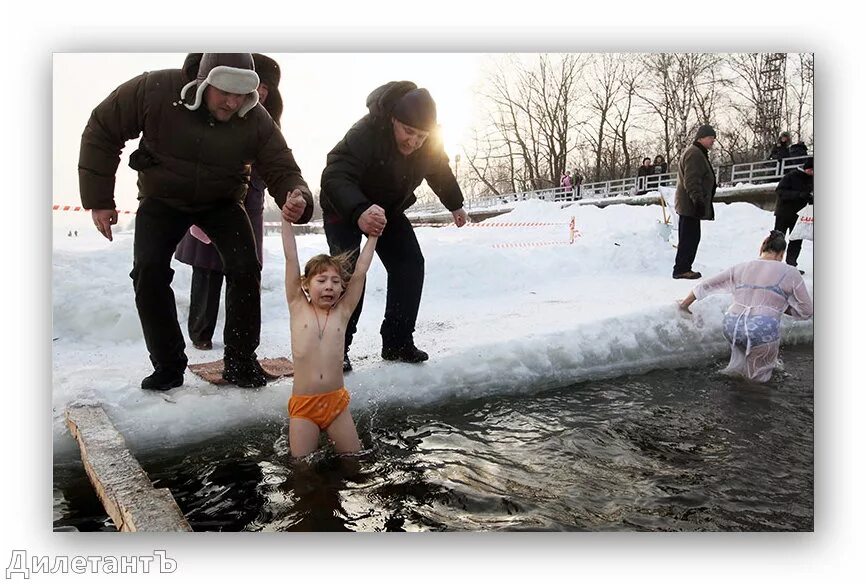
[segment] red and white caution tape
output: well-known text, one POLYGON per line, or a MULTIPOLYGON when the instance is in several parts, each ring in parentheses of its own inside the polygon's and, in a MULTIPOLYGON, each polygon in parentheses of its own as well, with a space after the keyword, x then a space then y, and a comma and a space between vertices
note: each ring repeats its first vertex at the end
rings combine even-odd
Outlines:
MULTIPOLYGON (((525 248, 573 244, 575 237, 581 236, 580 232, 575 229, 575 220, 573 216, 568 223, 552 222, 501 222, 467 223, 467 227, 510 228, 560 227, 567 226, 569 230, 569 237, 568 241, 537 242, 514 242, 495 244, 491 246, 494 248, 525 248)), ((414 227, 425 226, 445 226, 440 223, 415 223, 414 227)))
MULTIPOLYGON (((465 227, 490 228, 515 228, 538 227, 563 226, 569 226, 569 223, 533 222, 514 222, 474 223, 466 222, 465 227)), ((425 223, 412 223, 416 227, 443 227, 454 226, 454 222, 448 223, 423 222, 425 223)))
POLYGON ((501 227, 505 228, 528 227, 569 226, 569 223, 558 223, 536 222, 508 222, 490 223, 484 222, 486 223, 467 223, 466 226, 477 227, 501 227))
MULTIPOLYGON (((55 204, 51 207, 53 211, 73 211, 88 212, 91 211, 80 206, 62 205, 55 204)), ((136 211, 118 210, 117 211, 118 214, 136 214, 136 211)))
POLYGON ((569 245, 572 243, 568 241, 555 241, 551 242, 536 242, 514 243, 505 243, 492 245, 493 248, 525 248, 540 247, 558 245, 569 245))

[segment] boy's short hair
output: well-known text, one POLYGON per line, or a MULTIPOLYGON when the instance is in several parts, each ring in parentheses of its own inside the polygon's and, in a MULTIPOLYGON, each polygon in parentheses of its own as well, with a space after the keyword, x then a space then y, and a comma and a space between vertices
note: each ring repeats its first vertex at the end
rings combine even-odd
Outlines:
POLYGON ((335 256, 330 256, 326 254, 319 254, 309 259, 305 266, 303 275, 301 279, 302 287, 308 289, 310 279, 330 268, 335 269, 340 276, 343 288, 345 289, 352 274, 352 259, 356 252, 348 251, 335 256))

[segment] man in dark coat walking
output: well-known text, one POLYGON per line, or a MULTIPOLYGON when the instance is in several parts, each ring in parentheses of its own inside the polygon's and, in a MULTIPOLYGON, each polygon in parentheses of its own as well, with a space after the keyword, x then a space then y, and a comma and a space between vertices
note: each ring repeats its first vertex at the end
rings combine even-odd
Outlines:
MULTIPOLYGON (((467 219, 463 206, 463 196, 450 167, 437 131, 436 106, 428 91, 408 81, 387 83, 373 91, 367 98, 368 114, 356 123, 328 155, 321 183, 321 201, 326 237, 332 254, 352 252, 357 259, 362 234, 379 236, 376 251, 388 274, 387 297, 384 321, 381 328, 383 359, 415 363, 427 360, 428 355, 415 346, 413 337, 423 287, 424 259, 412 226, 404 213, 416 200, 414 191, 424 179, 451 213, 457 226, 462 228, 467 219)), ((363 297, 347 325, 344 364, 344 371, 352 370, 348 353, 363 305, 363 297)))
MULTIPOLYGON (((804 163, 802 169, 795 169, 785 174, 776 187, 775 229, 787 234, 794 228, 798 220, 798 213, 808 204, 813 203, 813 189, 814 179, 813 158, 809 157, 804 163)), ((798 258, 801 251, 802 240, 789 240, 785 262, 796 267, 798 258)))
MULTIPOLYGON (((174 257, 179 261, 192 266, 189 315, 187 325, 189 337, 194 347, 201 350, 210 350, 217 321, 224 277, 224 269, 218 253, 208 237, 196 226, 192 226, 178 246, 174 257)), ((260 80, 258 88, 259 101, 279 127, 283 103, 278 87, 281 73, 278 63, 265 55, 254 53, 253 58, 256 72, 260 80)), ((254 166, 251 172, 248 191, 244 199, 244 208, 249 218, 255 237, 258 262, 263 263, 263 216, 266 185, 254 166)), ((196 77, 202 54, 194 53, 188 55, 183 67, 190 79, 196 77)))
POLYGON ((251 53, 204 53, 194 79, 188 80, 180 68, 144 73, 122 84, 94 109, 82 136, 79 164, 80 193, 84 208, 92 210, 93 223, 106 238, 112 239, 111 226, 118 221, 114 198, 114 181, 124 142, 142 135, 138 150, 130 156, 130 166, 138 171, 139 205, 136 216, 132 274, 136 304, 154 371, 140 383, 143 389, 167 390, 182 384, 187 362, 171 284, 173 273, 170 264, 174 249, 193 223, 207 232, 220 255, 227 276, 224 379, 241 387, 263 386, 267 380, 255 357, 261 328, 260 271, 253 232, 242 204, 247 191, 251 164, 256 164, 287 221, 307 221, 312 213, 312 196, 278 127, 258 101, 258 80, 251 53))
POLYGON ((685 150, 680 160, 675 198, 675 210, 679 216, 678 235, 679 239, 673 274, 673 279, 699 279, 701 274, 692 270, 692 266, 695 259, 701 236, 700 221, 705 220, 714 220, 713 200, 717 187, 715 173, 707 155, 714 144, 716 134, 712 126, 704 125, 698 129, 694 143, 685 150))

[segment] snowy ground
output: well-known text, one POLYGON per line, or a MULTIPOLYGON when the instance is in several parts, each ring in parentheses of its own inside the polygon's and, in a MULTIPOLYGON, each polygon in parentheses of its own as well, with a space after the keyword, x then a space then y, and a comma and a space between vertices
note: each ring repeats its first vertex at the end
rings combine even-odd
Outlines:
MULTIPOLYGON (((356 370, 346 378, 356 416, 374 416, 377 408, 397 403, 415 403, 496 393, 526 393, 581 380, 641 372, 656 368, 685 366, 725 355, 726 345, 721 334, 721 317, 729 297, 715 297, 694 305, 695 319, 682 318, 673 303, 686 295, 695 282, 670 279, 674 255, 658 206, 615 205, 603 208, 528 201, 486 223, 549 222, 563 225, 530 228, 480 227, 425 227, 415 230, 426 258, 425 288, 415 340, 432 358, 422 366, 382 362, 378 330, 384 310, 386 274, 377 259, 370 270, 364 311, 351 353, 356 370), (573 215, 580 234, 573 245, 499 248, 503 243, 568 242, 567 223, 573 215)), ((120 229, 112 243, 100 237, 85 214, 74 217, 55 213, 53 271, 54 448, 62 457, 76 450, 62 419, 67 403, 102 403, 127 440, 137 448, 152 448, 206 438, 234 426, 284 418, 292 380, 275 381, 262 390, 217 388, 188 373, 185 386, 164 394, 141 391, 140 380, 151 371, 134 304, 131 282, 132 232, 120 229), (78 228, 79 237, 67 237, 69 230, 78 228)), ((716 205, 716 221, 702 223, 703 234, 695 268, 708 275, 756 256, 759 244, 773 225, 773 214, 746 203, 716 205)), ((260 357, 289 356, 288 314, 283 291, 283 259, 279 236, 265 237, 260 357)), ((191 268, 174 261, 174 288, 183 332, 188 312, 191 268)), ((786 343, 811 341, 813 323, 785 321, 782 329, 786 343)), ((300 261, 327 249, 324 235, 313 234, 298 237, 300 261)), ((204 362, 221 357, 221 315, 214 351, 204 352, 188 347, 190 362, 204 362)), ((800 262, 811 290, 812 243, 806 240, 800 262)))

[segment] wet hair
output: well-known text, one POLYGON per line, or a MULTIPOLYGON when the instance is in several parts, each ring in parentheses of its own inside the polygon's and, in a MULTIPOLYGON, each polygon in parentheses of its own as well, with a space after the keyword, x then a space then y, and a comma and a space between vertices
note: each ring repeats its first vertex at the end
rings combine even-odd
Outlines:
POLYGON ((786 251, 787 245, 784 232, 776 230, 771 230, 767 239, 766 237, 762 243, 761 250, 762 253, 766 252, 779 253, 786 251))
POLYGON ((335 256, 330 256, 326 254, 321 254, 314 256, 307 261, 301 281, 302 286, 304 290, 308 290, 310 280, 319 274, 331 268, 335 269, 340 276, 342 286, 345 289, 352 274, 352 262, 353 256, 356 252, 349 251, 335 256))

